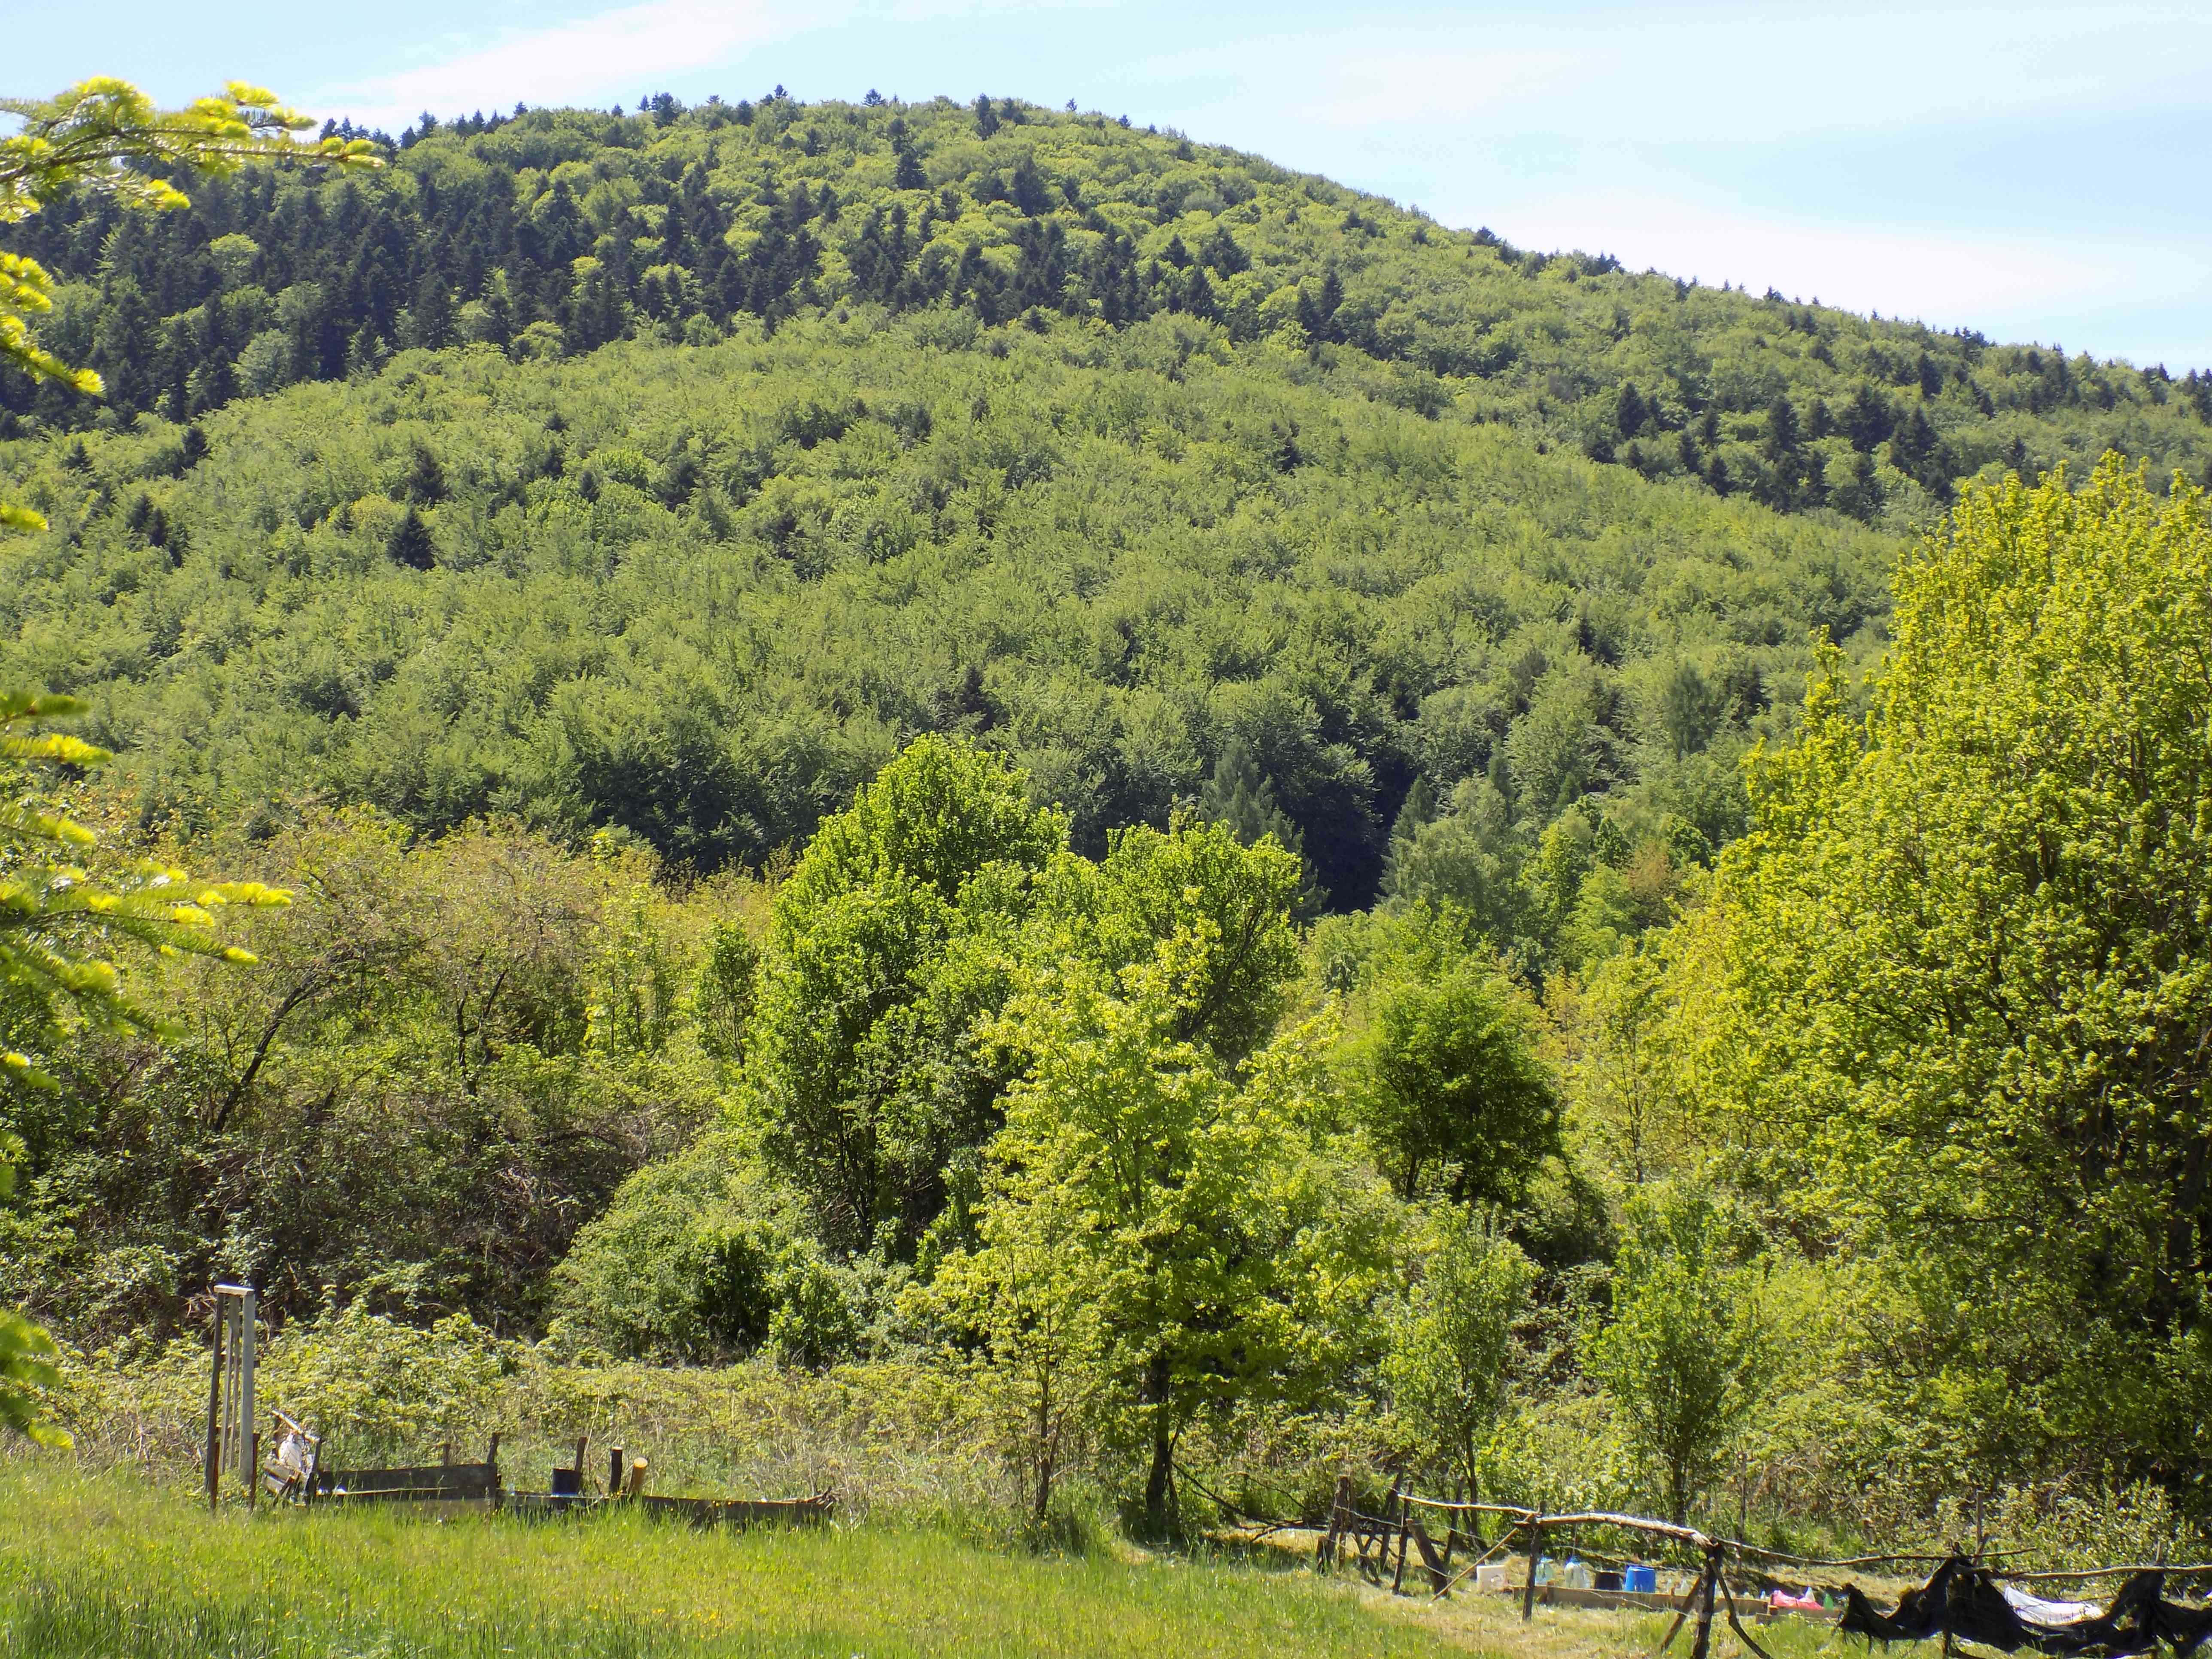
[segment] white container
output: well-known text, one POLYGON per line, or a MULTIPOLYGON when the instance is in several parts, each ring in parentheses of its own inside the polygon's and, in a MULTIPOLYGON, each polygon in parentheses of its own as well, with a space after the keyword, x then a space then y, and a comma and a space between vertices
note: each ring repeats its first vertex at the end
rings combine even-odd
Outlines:
POLYGON ((1478 1592, 1503 1592, 1509 1589, 1506 1564, 1500 1562, 1484 1564, 1477 1567, 1475 1572, 1475 1588, 1478 1592))

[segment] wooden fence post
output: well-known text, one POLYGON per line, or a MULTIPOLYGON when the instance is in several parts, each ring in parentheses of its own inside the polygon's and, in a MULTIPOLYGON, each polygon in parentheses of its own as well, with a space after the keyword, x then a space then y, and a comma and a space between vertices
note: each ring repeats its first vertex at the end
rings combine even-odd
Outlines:
POLYGON ((221 1445, 220 1417, 224 1359, 224 1320, 220 1297, 216 1298, 211 1332, 212 1352, 204 1461, 204 1483, 211 1514, 216 1510, 219 1502, 221 1445))
POLYGON ((1339 1545, 1346 1511, 1348 1506, 1351 1480, 1348 1474, 1340 1474, 1334 1494, 1327 1532, 1318 1548, 1317 1563, 1324 1563, 1333 1569, 1337 1564, 1339 1545))
POLYGON ((1441 1595, 1449 1588, 1451 1581, 1449 1571, 1449 1534, 1444 1554, 1439 1555, 1420 1520, 1417 1516, 1412 1520, 1410 1530, 1412 1540, 1417 1551, 1423 1558, 1423 1570, 1428 1577, 1432 1595, 1441 1595))
POLYGON ((1698 1618, 1691 1659, 1709 1659, 1711 1624, 1720 1565, 1720 1554, 1717 1547, 1709 1547, 1706 1554, 1706 1563, 1699 1589, 1698 1618))
POLYGON ((1400 1507, 1397 1564, 1392 1583, 1393 1594, 1401 1593, 1412 1523, 1412 1497, 1409 1490, 1400 1495, 1400 1507))
POLYGON ((1522 1615, 1525 1623, 1532 1618, 1536 1587, 1537 1570, 1541 1555, 1545 1531, 1540 1516, 1532 1515, 1529 1519, 1530 1530, 1527 1554, 1528 1567, 1522 1615))

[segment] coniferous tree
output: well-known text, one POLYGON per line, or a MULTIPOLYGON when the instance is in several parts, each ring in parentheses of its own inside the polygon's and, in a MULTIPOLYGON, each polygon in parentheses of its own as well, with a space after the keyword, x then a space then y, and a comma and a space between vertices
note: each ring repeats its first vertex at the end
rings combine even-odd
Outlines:
POLYGON ((1304 840, 1296 825, 1280 811, 1272 783, 1261 770, 1249 746, 1240 738, 1232 738, 1223 748, 1196 804, 1201 820, 1225 823, 1242 845, 1251 846, 1271 834, 1287 851, 1301 852, 1304 840))
POLYGON ((378 374, 391 353, 370 324, 364 322, 348 343, 344 362, 344 371, 348 379, 365 379, 378 374))
POLYGON ((1615 404, 1614 427, 1624 439, 1635 437, 1642 432, 1649 416, 1645 403, 1635 385, 1630 381, 1622 386, 1615 404))
POLYGON ((402 341, 408 347, 434 349, 451 343, 453 332, 453 311, 450 291, 442 276, 434 270, 426 273, 416 288, 402 341))
POLYGON ((447 485, 441 465, 427 444, 418 441, 413 447, 404 486, 405 498, 410 505, 430 506, 446 499, 447 485))
POLYGON ((1030 156, 1024 155, 1016 166, 1010 185, 1010 195, 1018 210, 1027 216, 1035 217, 1048 211, 1051 204, 1050 196, 1043 177, 1030 156))
POLYGON ((1241 844, 1250 848, 1270 836, 1286 851, 1299 857, 1305 874, 1297 907, 1302 914, 1310 914, 1326 902, 1326 893, 1314 883, 1310 866, 1304 860, 1304 834, 1279 806, 1272 781, 1263 773, 1248 744, 1240 738, 1232 738, 1224 747, 1195 805, 1201 821, 1224 823, 1241 844))
POLYGON ((427 571, 435 567, 435 550, 428 524, 415 506, 409 505, 386 543, 386 554, 395 563, 414 569, 427 571))
POLYGON ((1200 245, 1198 256, 1200 263, 1224 276, 1235 275, 1249 268, 1250 258, 1224 224, 1217 223, 1200 245))
POLYGON ((894 187, 902 191, 927 189, 928 182, 913 139, 903 118, 895 117, 888 131, 895 157, 894 187))

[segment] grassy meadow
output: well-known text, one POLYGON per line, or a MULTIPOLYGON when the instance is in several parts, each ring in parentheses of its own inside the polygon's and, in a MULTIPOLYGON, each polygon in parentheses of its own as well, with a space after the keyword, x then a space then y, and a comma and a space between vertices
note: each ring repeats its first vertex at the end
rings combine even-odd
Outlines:
POLYGON ((618 1516, 573 1525, 367 1513, 228 1512, 212 1520, 183 1492, 130 1479, 15 1470, 0 1478, 0 1649, 26 1659, 168 1659, 212 1654, 272 1659, 343 1655, 416 1659, 540 1653, 586 1656, 941 1654, 1420 1655, 1455 1650, 1445 1637, 1364 1607, 1357 1595, 1304 1577, 1241 1566, 1033 1558, 990 1552, 942 1531, 894 1527, 840 1528, 823 1534, 696 1534, 618 1516))
MULTIPOLYGON (((1331 1656, 1519 1652, 1538 1659, 1607 1659, 1651 1650, 1664 1625, 1650 1618, 1548 1608, 1526 1626, 1505 1597, 1433 1605, 1304 1571, 1303 1551, 1278 1560, 1152 1557, 1106 1547, 1080 1556, 1036 1556, 991 1549, 943 1529, 894 1524, 836 1528, 825 1533, 694 1533, 620 1515, 553 1524, 384 1511, 206 1513, 186 1489, 120 1474, 21 1463, 0 1472, 0 1651, 25 1659, 478 1659, 543 1653, 613 1659, 665 1656, 1127 1655, 1331 1656)), ((1844 1651, 1841 1638, 1786 1626, 1760 1635, 1777 1659, 1815 1659, 1844 1651)), ((1736 1643, 1722 1633, 1716 1659, 1735 1659, 1736 1643)))

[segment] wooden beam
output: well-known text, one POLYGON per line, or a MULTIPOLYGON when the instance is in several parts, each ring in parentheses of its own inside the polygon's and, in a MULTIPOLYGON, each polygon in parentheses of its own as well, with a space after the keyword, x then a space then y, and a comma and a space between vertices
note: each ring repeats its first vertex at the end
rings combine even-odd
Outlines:
POLYGON ((1711 1626, 1715 1596, 1719 1574, 1719 1553, 1716 1547, 1707 1551, 1705 1567, 1699 1589, 1698 1618, 1691 1659, 1710 1659, 1711 1626))
POLYGON ((210 1381, 208 1400, 206 1438, 204 1474, 207 1497, 211 1514, 218 1508, 221 1455, 220 1416, 224 1364, 224 1320, 221 1297, 216 1296, 212 1322, 210 1381))

